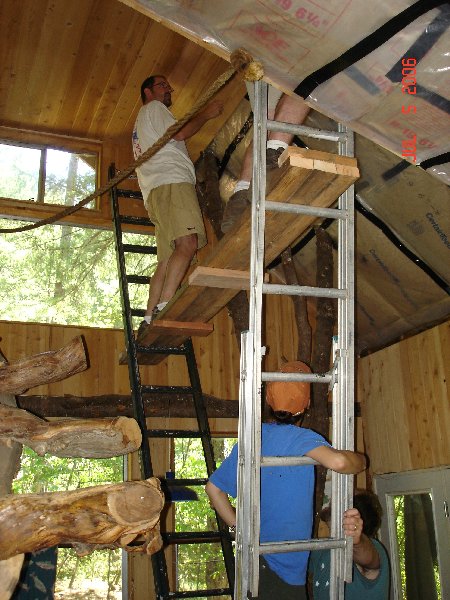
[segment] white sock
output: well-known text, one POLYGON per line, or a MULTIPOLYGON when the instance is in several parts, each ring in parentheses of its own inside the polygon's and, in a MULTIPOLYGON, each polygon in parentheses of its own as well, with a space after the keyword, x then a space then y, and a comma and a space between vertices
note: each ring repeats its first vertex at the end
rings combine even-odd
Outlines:
POLYGON ((243 190, 248 190, 250 186, 250 181, 242 180, 238 180, 235 187, 234 192, 237 192, 243 190))
POLYGON ((168 301, 164 301, 166 302, 160 302, 160 303, 156 305, 156 308, 161 311, 168 303, 168 301))
POLYGON ((267 143, 266 148, 269 149, 277 149, 281 147, 285 150, 288 146, 289 145, 285 142, 278 140, 268 140, 267 143))
POLYGON ((146 323, 150 324, 152 319, 152 315, 145 315, 143 319, 146 323))

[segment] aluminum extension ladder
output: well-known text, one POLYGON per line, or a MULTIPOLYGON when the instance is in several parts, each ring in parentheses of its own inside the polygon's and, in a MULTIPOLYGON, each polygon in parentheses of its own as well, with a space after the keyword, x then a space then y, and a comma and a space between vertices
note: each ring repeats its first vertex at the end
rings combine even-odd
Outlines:
MULTIPOLYGON (((144 317, 145 310, 131 307, 128 287, 130 283, 148 286, 150 278, 146 276, 128 274, 125 253, 156 254, 156 248, 145 245, 123 243, 122 235, 122 224, 128 224, 154 227, 149 218, 123 215, 120 210, 120 198, 143 198, 139 192, 114 187, 111 191, 111 196, 119 279, 130 385, 135 417, 141 429, 143 440, 140 450, 140 464, 142 477, 146 478, 154 476, 149 442, 150 438, 201 438, 202 447, 208 478, 216 468, 209 424, 192 342, 190 338, 179 347, 142 346, 138 344, 133 331, 132 317, 144 317), (146 422, 143 394, 151 392, 167 393, 175 392, 191 395, 197 419, 198 430, 148 429, 146 422), (158 386, 142 384, 137 353, 181 355, 185 357, 191 386, 158 386)), ((220 543, 229 587, 186 591, 180 590, 170 590, 169 579, 164 551, 161 550, 151 556, 155 590, 157 600, 232 595, 234 580, 234 559, 232 541, 228 528, 216 513, 217 521, 217 531, 173 532, 161 532, 164 544, 197 544, 220 543)), ((195 479, 161 479, 162 487, 166 492, 181 486, 205 486, 207 478, 195 479)), ((113 178, 115 174, 114 164, 110 166, 109 179, 113 178)))
POLYGON ((331 537, 327 538, 284 542, 260 543, 260 467, 315 464, 309 457, 261 457, 261 387, 263 381, 304 381, 328 384, 333 388, 333 447, 352 451, 354 447, 354 305, 354 196, 353 185, 340 197, 337 210, 270 202, 265 200, 267 130, 283 131, 337 142, 339 155, 354 156, 353 133, 340 125, 338 131, 326 131, 267 120, 267 83, 255 82, 253 157, 249 330, 242 335, 240 399, 237 518, 235 596, 236 600, 244 600, 258 596, 259 570, 259 558, 261 554, 330 548, 331 556, 330 600, 344 600, 344 581, 352 581, 352 538, 343 538, 341 527, 342 513, 352 505, 353 477, 332 472, 331 537), (338 336, 334 351, 334 367, 326 374, 303 374, 260 372, 264 350, 261 339, 262 293, 338 298, 338 336), (275 210, 338 219, 339 240, 338 245, 338 289, 268 284, 263 282, 265 210, 275 210))

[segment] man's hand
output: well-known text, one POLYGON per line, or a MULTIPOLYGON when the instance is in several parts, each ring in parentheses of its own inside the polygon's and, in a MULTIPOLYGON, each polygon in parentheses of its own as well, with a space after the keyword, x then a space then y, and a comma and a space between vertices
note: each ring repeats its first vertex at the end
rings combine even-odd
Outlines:
POLYGON ((205 107, 202 112, 204 116, 207 120, 218 117, 223 111, 224 107, 223 103, 217 100, 214 100, 209 103, 205 107))

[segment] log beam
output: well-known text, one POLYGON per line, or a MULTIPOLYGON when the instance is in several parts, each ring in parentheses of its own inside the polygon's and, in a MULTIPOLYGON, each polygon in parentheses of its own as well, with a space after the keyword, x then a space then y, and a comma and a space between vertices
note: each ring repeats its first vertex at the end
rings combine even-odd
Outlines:
POLYGON ((33 552, 60 544, 73 544, 80 553, 85 554, 100 547, 116 548, 121 547, 127 550, 144 552, 152 554, 161 548, 162 542, 159 531, 159 523, 160 513, 164 505, 164 496, 160 488, 159 479, 149 478, 148 480, 92 487, 66 492, 12 495, 0 498, 0 561, 22 553, 33 552), (128 546, 140 535, 145 536, 145 544, 133 547, 128 546))
POLYGON ((22 359, 15 362, 0 366, 0 392, 6 394, 20 394, 33 387, 58 381, 85 370, 87 366, 86 352, 82 336, 77 336, 68 344, 60 350, 46 352, 22 359))
MULTIPOLYGON (((58 396, 24 395, 17 398, 18 406, 42 417, 66 417, 95 418, 119 416, 133 416, 133 407, 130 395, 109 395, 89 397, 67 396, 58 396)), ((192 398, 174 392, 169 394, 159 394, 155 392, 143 396, 146 417, 179 418, 196 418, 192 398)), ((238 400, 224 400, 208 395, 204 395, 208 418, 239 418, 238 400)), ((360 416, 360 403, 355 403, 355 415, 360 416)), ((330 402, 328 409, 330 417, 332 409, 330 402)))
POLYGON ((25 410, 0 404, 0 441, 12 440, 33 449, 38 455, 50 454, 61 457, 107 458, 123 455, 138 450, 142 442, 142 435, 138 424, 135 419, 121 416, 113 418, 93 419, 69 419, 53 421, 47 421, 36 416, 25 410))

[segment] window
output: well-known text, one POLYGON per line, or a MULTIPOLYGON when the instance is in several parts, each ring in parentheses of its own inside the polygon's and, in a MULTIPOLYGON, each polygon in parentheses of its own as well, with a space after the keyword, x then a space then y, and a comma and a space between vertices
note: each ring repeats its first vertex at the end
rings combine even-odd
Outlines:
MULTIPOLYGON (((67 205, 73 205, 93 192, 96 187, 98 154, 93 152, 75 152, 52 148, 48 146, 36 146, 7 142, 2 142, 0 146, 0 197, 50 204, 67 205)), ((86 208, 95 208, 93 200, 86 208)))
POLYGON ((450 521, 449 516, 450 468, 413 471, 375 476, 376 490, 383 508, 384 514, 381 530, 381 540, 389 550, 391 561, 393 595, 394 600, 420 600, 424 598, 432 600, 443 600, 450 597, 450 521))

